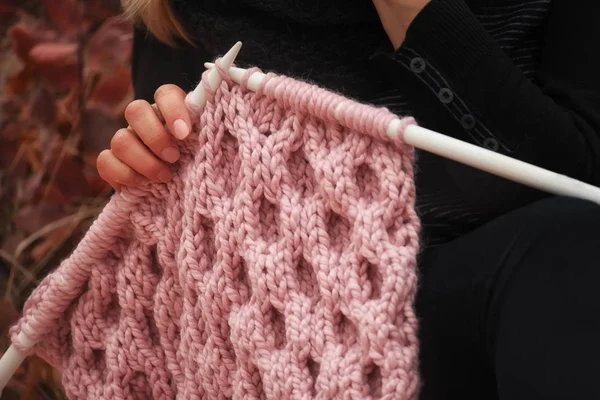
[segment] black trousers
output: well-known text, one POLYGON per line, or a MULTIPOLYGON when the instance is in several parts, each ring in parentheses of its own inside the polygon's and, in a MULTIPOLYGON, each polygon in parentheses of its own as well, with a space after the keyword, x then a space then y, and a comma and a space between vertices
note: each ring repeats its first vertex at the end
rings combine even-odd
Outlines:
POLYGON ((600 399, 600 205, 580 200, 559 197, 541 201, 510 213, 459 239, 440 247, 422 252, 420 262, 421 276, 416 305, 420 325, 422 390, 421 400, 469 399, 532 400, 600 399))

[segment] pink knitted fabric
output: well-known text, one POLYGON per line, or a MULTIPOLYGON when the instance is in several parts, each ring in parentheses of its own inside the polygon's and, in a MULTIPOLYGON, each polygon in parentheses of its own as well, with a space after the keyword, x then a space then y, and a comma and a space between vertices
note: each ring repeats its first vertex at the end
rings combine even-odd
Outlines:
MULTIPOLYGON (((195 122, 195 134, 182 145, 182 157, 172 182, 127 189, 113 197, 75 250, 31 295, 20 321, 11 331, 13 344, 24 349, 17 336, 21 331, 38 344, 33 350, 61 369, 68 399, 416 399, 418 390, 418 348, 413 301, 415 295, 419 224, 414 208, 413 152, 410 147, 385 135, 386 126, 395 116, 385 109, 362 105, 307 83, 271 74, 257 93, 225 79, 195 122), (338 124, 332 116, 340 102, 346 103, 338 124)), ((415 120, 403 118, 398 132, 415 120)))

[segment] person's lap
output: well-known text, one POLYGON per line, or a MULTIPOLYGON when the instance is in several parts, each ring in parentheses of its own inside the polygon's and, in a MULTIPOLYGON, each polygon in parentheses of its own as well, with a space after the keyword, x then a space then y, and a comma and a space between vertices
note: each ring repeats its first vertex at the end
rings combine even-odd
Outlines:
POLYGON ((600 247, 600 206, 589 202, 567 198, 550 198, 510 213, 455 241, 423 253, 420 259, 421 273, 416 308, 420 323, 422 399, 508 399, 515 400, 600 398, 600 386, 596 381, 600 375, 600 247))

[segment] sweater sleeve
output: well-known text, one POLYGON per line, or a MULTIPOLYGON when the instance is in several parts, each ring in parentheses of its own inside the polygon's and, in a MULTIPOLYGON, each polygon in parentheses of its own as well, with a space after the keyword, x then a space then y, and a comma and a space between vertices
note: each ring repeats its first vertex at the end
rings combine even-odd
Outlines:
POLYGON ((582 0, 553 0, 545 26, 540 65, 534 79, 528 79, 491 37, 463 0, 432 0, 422 11, 410 26, 404 44, 394 54, 392 64, 396 64, 397 84, 403 85, 404 93, 419 122, 426 127, 438 128, 442 133, 459 138, 534 164, 600 186, 600 51, 600 23, 596 20, 600 12, 600 3, 582 0), (440 127, 440 121, 453 121, 440 127), (404 67, 399 75, 398 63, 404 67))

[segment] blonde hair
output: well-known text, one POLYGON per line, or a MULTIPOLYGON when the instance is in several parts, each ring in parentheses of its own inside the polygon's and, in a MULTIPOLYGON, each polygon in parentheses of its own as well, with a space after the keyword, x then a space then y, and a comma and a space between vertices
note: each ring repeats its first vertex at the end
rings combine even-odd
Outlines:
POLYGON ((126 16, 143 23, 153 35, 161 41, 170 45, 174 45, 174 39, 181 38, 191 43, 190 37, 176 17, 169 0, 120 0, 126 16))

